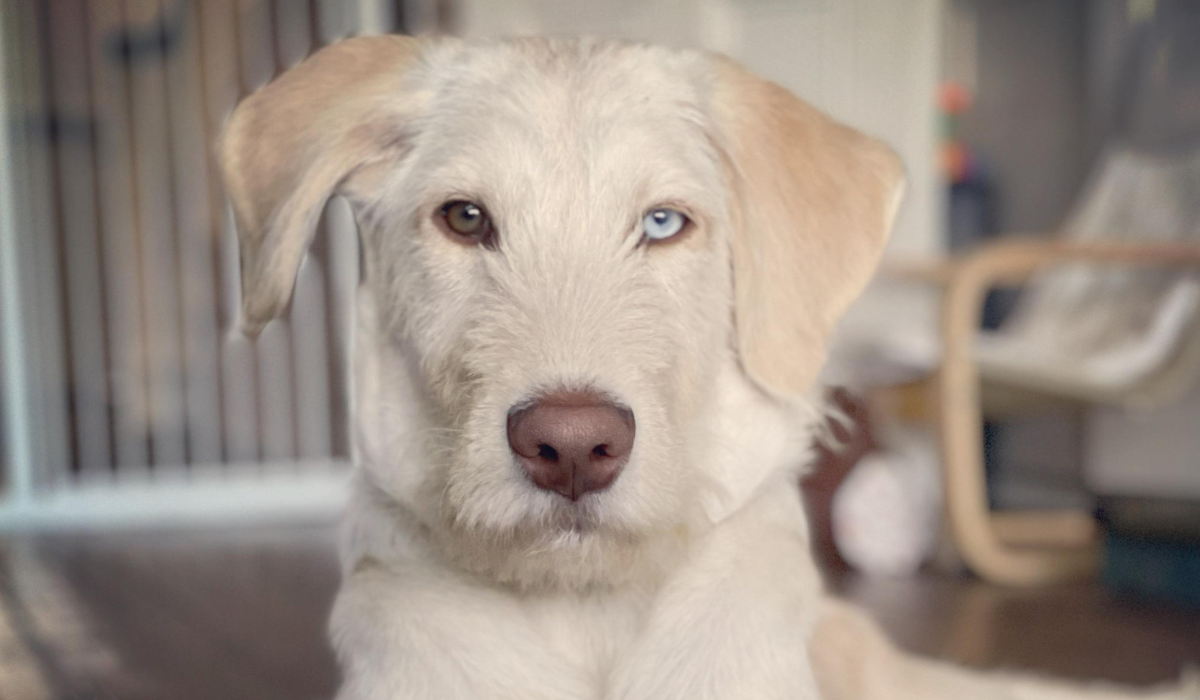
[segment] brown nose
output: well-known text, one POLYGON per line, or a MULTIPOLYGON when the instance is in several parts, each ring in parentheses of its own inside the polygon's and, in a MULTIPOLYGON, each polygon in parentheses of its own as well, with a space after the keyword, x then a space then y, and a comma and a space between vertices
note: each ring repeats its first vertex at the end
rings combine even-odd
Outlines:
POLYGON ((635 423, 632 412, 589 392, 573 392, 548 395, 529 406, 509 412, 507 430, 510 447, 535 485, 542 489, 556 492, 573 501, 587 493, 602 490, 614 481, 625 464, 634 443, 635 423))

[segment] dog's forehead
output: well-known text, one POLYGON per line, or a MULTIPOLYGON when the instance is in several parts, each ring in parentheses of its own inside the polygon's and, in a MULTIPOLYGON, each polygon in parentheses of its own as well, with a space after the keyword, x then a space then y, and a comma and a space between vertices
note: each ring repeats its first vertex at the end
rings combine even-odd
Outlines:
POLYGON ((462 188, 494 188, 507 179, 513 187, 537 188, 579 186, 586 182, 609 182, 608 191, 621 190, 610 183, 615 177, 629 189, 652 187, 676 190, 682 198, 715 185, 719 174, 716 155, 707 135, 703 88, 704 62, 700 53, 586 40, 530 40, 465 46, 429 57, 417 82, 431 98, 418 126, 423 172, 436 185, 440 174, 462 188))

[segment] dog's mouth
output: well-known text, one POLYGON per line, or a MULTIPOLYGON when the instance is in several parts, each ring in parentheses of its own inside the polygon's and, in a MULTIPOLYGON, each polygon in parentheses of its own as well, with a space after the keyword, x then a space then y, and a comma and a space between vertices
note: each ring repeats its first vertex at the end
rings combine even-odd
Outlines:
POLYGON ((543 522, 543 526, 549 531, 563 533, 592 534, 602 530, 603 522, 592 500, 569 500, 565 498, 555 498, 552 508, 543 522))

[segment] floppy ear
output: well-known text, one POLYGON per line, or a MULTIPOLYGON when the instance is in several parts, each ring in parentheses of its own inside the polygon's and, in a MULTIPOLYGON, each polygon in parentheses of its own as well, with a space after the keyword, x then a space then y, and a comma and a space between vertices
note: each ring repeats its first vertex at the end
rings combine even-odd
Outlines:
POLYGON ((884 247, 903 189, 903 171, 899 159, 887 146, 835 121, 781 87, 752 74, 729 59, 717 57, 713 104, 734 183, 733 230, 731 245, 735 299, 734 312, 738 351, 743 368, 752 380, 774 395, 796 396, 809 389, 825 359, 826 343, 835 323, 866 284, 884 247))
POLYGON ((406 36, 374 36, 349 39, 322 49, 247 98, 237 107, 219 140, 219 157, 225 184, 235 212, 240 243, 242 290, 242 331, 253 336, 286 306, 294 287, 297 271, 310 243, 323 207, 339 186, 356 168, 394 153, 399 146, 400 115, 405 106, 400 90, 406 73, 416 60, 422 43, 406 36))

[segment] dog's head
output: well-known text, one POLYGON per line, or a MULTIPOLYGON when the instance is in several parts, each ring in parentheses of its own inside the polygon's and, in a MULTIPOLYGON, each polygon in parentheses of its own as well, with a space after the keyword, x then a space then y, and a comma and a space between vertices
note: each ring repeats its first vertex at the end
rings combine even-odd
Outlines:
POLYGON ((253 334, 287 305, 297 270, 327 199, 341 192, 355 211, 364 250, 355 353, 356 455, 371 483, 419 523, 439 552, 498 578, 525 584, 613 581, 657 557, 656 548, 716 516, 702 506, 715 492, 751 488, 779 463, 754 451, 775 437, 755 433, 755 423, 797 404, 815 380, 833 323, 867 281, 885 241, 899 197, 902 170, 887 147, 833 121, 784 90, 717 55, 586 40, 527 40, 474 44, 393 37, 356 38, 326 48, 250 97, 235 112, 221 142, 222 162, 241 237, 244 327, 253 334))

